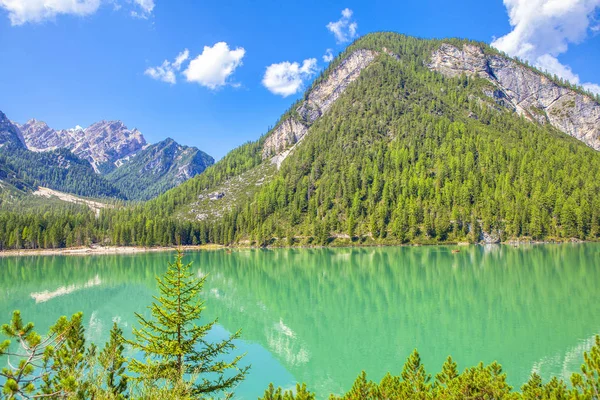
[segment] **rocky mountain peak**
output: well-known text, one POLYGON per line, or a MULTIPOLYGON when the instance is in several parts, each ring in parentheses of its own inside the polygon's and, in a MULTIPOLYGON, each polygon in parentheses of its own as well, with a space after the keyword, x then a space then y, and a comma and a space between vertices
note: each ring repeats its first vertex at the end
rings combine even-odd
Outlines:
POLYGON ((129 130, 123 122, 118 120, 97 122, 84 129, 79 126, 69 129, 56 130, 48 126, 45 122, 32 119, 20 127, 20 129, 28 148, 35 151, 47 151, 59 148, 67 148, 79 157, 89 161, 96 171, 112 169, 119 164, 119 160, 131 156, 146 146, 146 140, 138 129, 129 130))
POLYGON ((487 54, 479 46, 464 44, 462 49, 444 42, 432 55, 428 67, 447 76, 458 76, 462 74, 481 77, 489 81, 496 88, 486 95, 496 99, 498 103, 533 121, 543 124, 548 123, 563 132, 585 143, 596 150, 600 150, 600 104, 590 97, 570 88, 561 86, 545 75, 511 59, 497 54, 487 54))
POLYGON ((4 152, 11 165, 0 165, 0 180, 4 176, 18 176, 23 170, 25 178, 21 181, 13 179, 10 184, 16 187, 30 188, 32 184, 30 179, 26 179, 33 171, 42 177, 40 181, 58 190, 72 191, 79 194, 105 195, 136 200, 146 200, 152 198, 200 173, 214 163, 214 159, 195 147, 180 145, 170 137, 150 146, 138 129, 129 129, 121 120, 99 121, 86 128, 77 125, 73 128, 58 130, 51 128, 43 121, 31 119, 22 125, 14 124, 0 110, 0 148, 10 149, 4 152), (98 174, 89 175, 92 170, 90 164, 98 174), (13 163, 18 166, 15 171, 13 163), (26 137, 21 136, 22 131, 26 137))

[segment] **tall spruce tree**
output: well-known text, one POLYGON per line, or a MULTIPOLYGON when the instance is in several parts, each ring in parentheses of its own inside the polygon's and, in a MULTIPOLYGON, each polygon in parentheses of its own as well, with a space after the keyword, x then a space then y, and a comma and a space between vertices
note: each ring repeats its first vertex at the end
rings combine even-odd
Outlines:
POLYGON ((157 386, 164 390, 171 390, 174 397, 201 396, 227 392, 244 379, 249 367, 237 367, 243 355, 234 357, 231 361, 226 361, 225 356, 235 348, 233 341, 240 336, 241 331, 238 331, 225 340, 215 343, 208 342, 205 337, 217 321, 215 320, 204 325, 196 325, 204 309, 204 303, 199 296, 206 278, 199 278, 190 271, 191 263, 182 264, 183 253, 179 250, 174 263, 169 263, 166 273, 161 277, 156 277, 160 294, 149 308, 152 316, 148 317, 135 313, 141 328, 133 330, 134 340, 128 342, 131 346, 144 354, 144 360, 131 359, 130 370, 137 374, 135 379, 150 387, 157 386))

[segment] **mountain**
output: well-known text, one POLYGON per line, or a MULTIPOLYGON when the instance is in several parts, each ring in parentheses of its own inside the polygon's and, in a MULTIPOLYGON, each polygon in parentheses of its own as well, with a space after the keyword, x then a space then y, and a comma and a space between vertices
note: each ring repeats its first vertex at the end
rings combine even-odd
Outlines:
POLYGON ((515 240, 600 240, 600 103, 600 98, 509 57, 483 43, 457 39, 425 40, 392 33, 373 33, 358 39, 336 58, 265 135, 234 150, 200 174, 144 204, 103 210, 99 220, 89 219, 90 229, 99 235, 96 240, 117 245, 157 245, 210 243, 272 245, 320 245, 483 242, 515 240))
MULTIPOLYGON (((59 149, 67 149, 80 158, 87 161, 99 176, 104 176, 109 184, 113 184, 114 191, 130 200, 148 200, 200 173, 215 162, 210 156, 194 147, 180 145, 170 138, 155 144, 148 144, 140 131, 135 128, 131 130, 121 121, 102 121, 95 123, 84 129, 79 126, 72 129, 55 130, 42 121, 32 119, 21 125, 16 125, 16 133, 29 150, 41 154, 59 149)), ((53 187, 54 189, 63 190, 64 188, 53 187)), ((81 193, 70 191, 77 194, 81 193)))
POLYGON ((597 238, 600 233, 600 154, 596 151, 600 133, 598 98, 507 56, 482 43, 463 40, 424 40, 391 33, 380 33, 363 36, 344 51, 262 139, 236 149, 204 173, 137 209, 139 215, 159 215, 168 223, 187 221, 197 228, 197 238, 186 233, 185 223, 168 241, 175 243, 177 236, 190 242, 252 242, 260 244, 297 243, 303 244, 346 243, 423 243, 508 240, 521 237, 538 239, 597 238))
POLYGON ((27 146, 30 150, 39 152, 62 148, 66 148, 72 151, 77 156, 90 162, 96 172, 106 173, 112 171, 122 163, 122 159, 132 156, 146 145, 146 140, 138 129, 129 130, 121 121, 102 121, 95 123, 84 129, 78 126, 72 129, 56 130, 49 127, 45 122, 32 119, 19 127, 27 146))
POLYGON ((167 138, 161 142, 147 146, 126 162, 105 177, 130 199, 148 200, 180 184, 203 171, 215 162, 212 157, 194 147, 180 145, 171 138, 167 138))
POLYGON ((12 192, 32 192, 41 186, 85 196, 122 198, 121 192, 102 177, 96 174, 88 162, 79 158, 67 149, 59 149, 41 153, 31 151, 27 149, 18 127, 9 120, 4 113, 0 112, 0 179, 3 183, 2 190, 12 192))

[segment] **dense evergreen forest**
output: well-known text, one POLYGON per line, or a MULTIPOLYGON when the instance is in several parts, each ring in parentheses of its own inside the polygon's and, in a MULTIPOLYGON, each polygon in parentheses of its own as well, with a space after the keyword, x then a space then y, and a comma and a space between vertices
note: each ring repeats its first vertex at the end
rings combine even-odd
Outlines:
MULTIPOLYGON (((146 246, 202 243, 277 245, 372 244, 478 242, 485 237, 495 241, 522 238, 537 240, 597 240, 600 234, 600 153, 548 125, 538 125, 496 104, 482 93, 491 89, 489 81, 463 76, 450 79, 428 69, 425 64, 430 54, 442 41, 423 40, 390 33, 377 33, 356 40, 312 85, 317 85, 349 54, 357 49, 371 49, 381 52, 374 62, 352 83, 327 113, 311 126, 307 135, 283 163, 273 177, 268 177, 251 200, 221 211, 219 219, 202 219, 190 211, 198 196, 270 160, 262 160, 262 148, 265 137, 237 148, 197 177, 144 204, 103 210, 98 218, 86 210, 75 215, 56 209, 45 212, 1 212, 0 217, 0 248, 57 247, 93 243, 146 246)), ((280 120, 296 113, 297 102, 280 120)), ((496 52, 487 45, 477 43, 487 52, 496 52)), ((448 40, 456 45, 464 41, 448 40)))
MULTIPOLYGON (((0 373, 1 399, 36 398, 67 399, 187 399, 227 398, 244 378, 253 372, 241 357, 229 354, 236 348, 234 340, 243 337, 240 330, 218 342, 209 341, 207 335, 217 321, 196 326, 204 310, 202 296, 206 276, 199 278, 182 259, 180 252, 163 275, 156 278, 159 294, 150 307, 149 315, 136 314, 137 320, 129 340, 115 321, 108 341, 102 349, 87 341, 82 313, 76 313, 69 319, 63 316, 43 335, 37 332, 33 323, 25 323, 20 311, 14 312, 11 320, 0 329, 7 340, 0 342, 0 362, 4 363, 0 373)), ((369 381, 365 372, 360 373, 353 386, 344 394, 331 394, 330 399, 374 400, 409 399, 574 399, 597 400, 600 392, 600 336, 596 336, 590 351, 584 352, 581 372, 571 374, 569 383, 555 377, 546 382, 536 373, 517 391, 507 383, 507 375, 498 363, 479 364, 460 371, 456 362, 449 356, 434 378, 427 372, 416 349, 409 355, 399 375, 386 374, 380 382, 369 381)), ((295 390, 276 389, 271 385, 260 400, 307 400, 317 398, 304 384, 298 384, 295 390)))
POLYGON ((128 200, 148 200, 180 184, 186 177, 182 171, 182 167, 188 170, 187 173, 191 176, 198 174, 214 163, 213 157, 197 149, 185 146, 181 146, 172 139, 168 138, 158 143, 151 145, 140 151, 130 160, 106 175, 106 179, 114 185, 128 200))
POLYGON ((118 189, 101 176, 95 173, 91 165, 86 161, 79 158, 67 149, 59 149, 47 152, 35 152, 16 146, 5 146, 0 149, 0 179, 12 185, 21 190, 34 190, 38 186, 51 187, 57 190, 84 196, 99 197, 124 198, 118 189))

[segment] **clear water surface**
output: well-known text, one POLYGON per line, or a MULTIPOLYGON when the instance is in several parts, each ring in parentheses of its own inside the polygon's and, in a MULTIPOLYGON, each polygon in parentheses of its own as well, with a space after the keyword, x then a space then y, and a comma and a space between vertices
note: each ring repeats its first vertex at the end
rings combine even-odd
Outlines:
MULTIPOLYGON (((512 385, 520 387, 534 370, 545 378, 555 375, 567 378, 582 363, 582 352, 590 347, 595 334, 600 334, 600 244, 564 244, 558 245, 463 247, 454 255, 451 247, 399 247, 377 248, 246 250, 187 252, 185 260, 193 263, 193 271, 200 276, 209 275, 204 293, 206 300, 205 321, 218 317, 218 324, 210 336, 216 339, 242 328, 242 340, 238 343, 239 351, 248 353, 244 361, 253 365, 249 376, 236 390, 237 398, 256 399, 270 382, 287 388, 304 381, 321 398, 348 390, 361 370, 366 370, 370 379, 379 380, 388 371, 399 374, 405 359, 414 348, 418 348, 429 374, 437 373, 446 357, 451 354, 461 368, 496 360, 502 364, 512 385)), ((25 320, 32 321, 44 331, 61 315, 84 311, 88 338, 100 345, 106 340, 113 321, 117 321, 127 335, 135 323, 134 312, 145 312, 156 290, 154 277, 163 272, 174 254, 166 252, 125 255, 37 256, 0 258, 0 322, 8 322, 12 310, 20 309, 25 320)))

